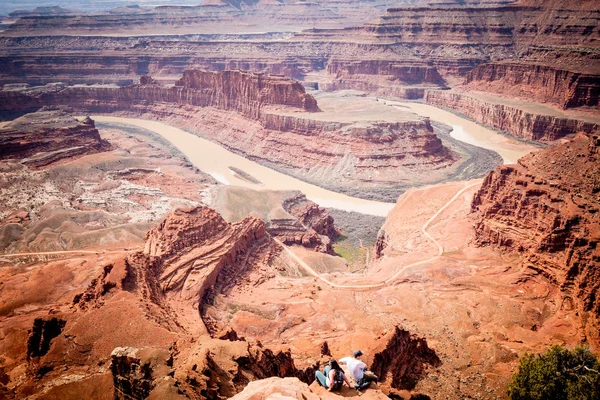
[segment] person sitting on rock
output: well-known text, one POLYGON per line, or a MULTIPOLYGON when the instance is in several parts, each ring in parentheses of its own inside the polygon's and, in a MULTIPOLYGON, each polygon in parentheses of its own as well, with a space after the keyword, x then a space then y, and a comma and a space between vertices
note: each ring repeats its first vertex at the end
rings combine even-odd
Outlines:
POLYGON ((337 361, 332 359, 325 368, 323 374, 318 369, 315 373, 315 377, 321 385, 321 386, 325 387, 330 391, 337 391, 341 390, 344 382, 346 383, 349 388, 352 388, 351 384, 345 375, 343 370, 339 365, 337 361))
POLYGON ((367 371, 367 367, 365 363, 359 359, 363 354, 361 350, 357 350, 353 352, 353 357, 350 356, 340 359, 340 363, 347 365, 349 373, 352 377, 355 382, 355 388, 358 390, 365 389, 369 387, 372 381, 377 381, 378 377, 373 372, 367 371))

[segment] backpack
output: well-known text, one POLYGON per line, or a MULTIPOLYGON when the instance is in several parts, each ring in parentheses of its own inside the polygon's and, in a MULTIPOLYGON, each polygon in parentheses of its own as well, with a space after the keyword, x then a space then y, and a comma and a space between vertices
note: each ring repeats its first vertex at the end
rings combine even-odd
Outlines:
POLYGON ((334 378, 333 386, 332 390, 338 391, 339 390, 342 388, 344 381, 344 375, 343 371, 338 370, 335 375, 334 378))
POLYGON ((357 390, 361 390, 369 388, 371 384, 371 381, 366 379, 362 378, 355 383, 355 389, 357 390))

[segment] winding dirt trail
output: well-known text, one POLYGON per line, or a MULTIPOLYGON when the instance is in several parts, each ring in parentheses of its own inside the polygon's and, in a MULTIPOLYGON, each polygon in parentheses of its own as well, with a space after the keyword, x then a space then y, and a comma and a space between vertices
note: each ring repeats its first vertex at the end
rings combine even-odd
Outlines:
POLYGON ((121 249, 117 250, 96 250, 98 251, 90 250, 69 250, 61 251, 39 252, 15 253, 0 253, 0 257, 38 256, 43 255, 50 255, 73 254, 95 254, 99 255, 101 254, 116 253, 120 253, 126 251, 131 251, 131 249, 121 249))
POLYGON ((438 254, 433 257, 411 263, 402 267, 392 276, 379 283, 360 285, 343 285, 337 284, 327 279, 317 272, 304 261, 290 250, 287 246, 277 239, 273 239, 281 245, 284 250, 288 254, 309 274, 334 288, 341 289, 371 289, 384 287, 394 281, 408 268, 428 263, 437 259, 442 255, 444 250, 443 246, 430 235, 426 230, 433 221, 457 199, 467 190, 475 186, 481 185, 481 181, 466 186, 461 189, 446 203, 429 218, 421 228, 421 232, 438 248, 438 254))
MULTIPOLYGON (((428 233, 427 229, 434 220, 468 189, 481 184, 481 182, 476 182, 468 185, 462 188, 447 202, 430 217, 423 225, 420 230, 437 248, 437 255, 429 258, 408 264, 399 269, 395 274, 379 283, 360 285, 341 285, 331 281, 317 272, 303 260, 294 253, 283 243, 278 238, 273 238, 283 249, 289 255, 309 274, 330 286, 339 289, 371 289, 380 288, 390 284, 398 278, 406 269, 431 262, 437 259, 442 255, 444 250, 443 246, 428 233)), ((105 250, 101 251, 85 250, 55 251, 49 252, 27 253, 0 254, 3 257, 31 256, 46 255, 75 254, 102 254, 126 251, 127 249, 122 250, 105 250)), ((409 196, 414 192, 410 192, 405 195, 409 196)))

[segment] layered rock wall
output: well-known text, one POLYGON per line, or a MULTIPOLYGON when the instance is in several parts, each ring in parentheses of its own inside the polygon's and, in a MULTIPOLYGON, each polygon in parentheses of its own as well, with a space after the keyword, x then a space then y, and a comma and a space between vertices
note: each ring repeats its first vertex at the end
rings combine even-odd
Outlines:
POLYGON ((344 60, 334 59, 329 62, 327 66, 327 72, 330 74, 340 76, 344 74, 354 75, 358 74, 377 75, 386 75, 404 83, 413 84, 422 83, 439 84, 443 83, 443 79, 434 67, 425 64, 421 65, 416 65, 412 63, 406 63, 384 60, 344 60))
POLYGON ((320 89, 335 90, 353 89, 377 94, 382 96, 399 98, 414 99, 422 98, 426 87, 435 88, 445 86, 445 82, 435 66, 429 65, 416 61, 378 60, 353 60, 331 59, 327 66, 327 72, 332 77, 332 81, 321 84, 320 89))
POLYGON ((437 106, 452 109, 473 119, 478 122, 510 133, 520 138, 543 141, 551 141, 580 131, 591 132, 598 129, 598 124, 578 119, 529 112, 516 106, 486 101, 467 94, 449 91, 430 90, 425 92, 425 102, 437 106))
POLYGON ((534 44, 557 45, 563 46, 588 44, 595 46, 600 33, 589 28, 599 23, 600 15, 597 11, 582 11, 576 6, 566 8, 550 4, 543 6, 515 5, 479 8, 473 7, 417 7, 388 9, 387 13, 379 19, 363 25, 364 36, 376 37, 381 40, 416 43, 461 43, 511 46, 515 44, 524 45, 534 44))
POLYGON ((524 254, 528 266, 560 286, 566 297, 573 298, 580 310, 590 312, 597 323, 600 318, 600 304, 598 297, 600 270, 600 138, 596 135, 579 134, 573 140, 561 145, 531 154, 519 160, 518 164, 502 166, 491 172, 472 201, 472 209, 476 217, 475 231, 477 242, 481 245, 490 245, 524 254))
POLYGON ((562 108, 567 108, 583 106, 598 107, 600 94, 600 76, 587 73, 579 73, 544 65, 516 63, 489 63, 478 66, 467 74, 465 83, 468 89, 499 93, 531 100, 543 103, 552 103, 562 108))
MULTIPOLYGON (((175 297, 177 302, 183 302, 186 311, 199 313, 201 303, 207 289, 214 285, 223 270, 231 267, 229 279, 235 279, 235 275, 243 273, 248 256, 257 244, 267 239, 267 235, 264 224, 260 219, 249 217, 235 224, 229 224, 214 210, 204 207, 199 207, 185 210, 179 209, 171 214, 158 226, 148 232, 144 254, 150 257, 150 264, 154 270, 163 293, 169 298, 175 297)), ((201 316, 197 313, 194 317, 201 316)))
MULTIPOLYGON (((291 81, 283 76, 255 74, 242 71, 225 71, 220 73, 198 70, 189 70, 184 72, 183 77, 176 83, 176 87, 180 87, 188 89, 194 89, 203 93, 211 102, 207 104, 222 109, 236 110, 247 116, 256 119, 260 116, 261 107, 267 105, 281 105, 293 107, 312 112, 319 111, 316 100, 310 95, 305 93, 304 87, 300 83, 291 81)), ((203 105, 192 102, 193 105, 203 105)))
POLYGON ((81 122, 62 111, 39 111, 16 119, 0 129, 0 159, 17 159, 26 164, 36 167, 41 167, 63 159, 106 150, 110 149, 110 144, 101 138, 91 119, 87 119, 81 122))
POLYGON ((54 87, 39 94, 31 90, 17 91, 6 91, 0 99, 0 106, 2 110, 32 109, 41 104, 81 104, 87 101, 92 106, 109 111, 129 109, 135 102, 158 102, 205 107, 213 107, 221 109, 237 111, 252 119, 259 119, 264 106, 279 106, 295 108, 309 112, 319 111, 316 100, 310 95, 305 93, 303 85, 280 76, 267 76, 241 71, 212 72, 201 70, 188 70, 173 88, 154 84, 133 85, 122 87, 72 86, 58 92, 54 87))

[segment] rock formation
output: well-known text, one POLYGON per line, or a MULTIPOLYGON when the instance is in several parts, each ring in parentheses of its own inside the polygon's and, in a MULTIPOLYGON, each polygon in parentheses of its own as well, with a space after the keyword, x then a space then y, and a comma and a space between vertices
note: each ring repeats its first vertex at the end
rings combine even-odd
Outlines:
POLYGON ((375 355, 370 369, 379 377, 379 381, 384 383, 395 389, 411 390, 415 388, 416 384, 426 373, 427 366, 436 367, 440 365, 441 361, 433 350, 429 348, 425 339, 416 337, 406 330, 396 327, 387 344, 385 349, 375 355))
POLYGON ((110 146, 108 142, 101 139, 93 121, 88 118, 83 121, 79 121, 62 111, 39 111, 21 117, 0 128, 0 160, 17 159, 26 164, 35 167, 42 167, 61 160, 108 150, 110 146))
POLYGON ((460 92, 431 90, 425 92, 425 101, 430 104, 455 110, 473 119, 478 122, 510 133, 519 138, 538 141, 552 141, 581 131, 591 132, 600 128, 600 120, 595 116, 571 116, 548 109, 540 111, 534 110, 539 107, 533 104, 529 107, 524 106, 509 99, 505 100, 494 96, 479 94, 464 93, 460 92))
MULTIPOLYGON (((264 261, 268 260, 274 250, 274 245, 268 236, 263 221, 251 216, 236 224, 229 224, 214 210, 202 207, 174 212, 148 233, 144 251, 130 256, 127 262, 146 276, 146 283, 154 293, 155 302, 168 303, 175 309, 180 324, 190 331, 205 333, 211 330, 212 326, 205 327, 201 319, 202 304, 225 288, 234 284, 249 269, 264 261)), ((208 318, 204 323, 210 323, 208 318)))
POLYGON ((423 97, 425 89, 444 87, 446 83, 435 67, 418 61, 390 61, 386 59, 378 60, 352 60, 335 58, 329 61, 327 65, 327 73, 332 77, 331 81, 320 84, 319 89, 332 90, 354 89, 372 93, 382 96, 409 99, 418 99, 423 97))
POLYGON ((161 382, 166 377, 173 362, 173 360, 168 350, 154 349, 140 349, 128 347, 116 347, 111 354, 111 361, 110 368, 113 378, 114 392, 114 398, 119 400, 136 399, 145 399, 149 397, 152 392, 161 382))
POLYGON ((51 341, 61 333, 66 323, 66 321, 56 318, 45 319, 39 318, 35 319, 27 343, 27 359, 38 358, 46 354, 50 348, 51 341))
POLYGON ((120 87, 97 87, 71 86, 60 90, 53 86, 47 90, 36 88, 13 89, 0 96, 0 108, 14 109, 14 96, 26 96, 17 102, 25 110, 36 109, 40 103, 52 104, 81 112, 111 113, 120 112, 157 118, 183 128, 198 132, 250 158, 303 179, 343 191, 354 190, 355 195, 377 197, 391 200, 397 198, 398 190, 389 190, 398 182, 425 181, 441 179, 454 168, 458 157, 450 151, 435 134, 429 120, 413 114, 391 121, 339 118, 332 107, 328 113, 318 113, 315 98, 305 93, 301 85, 282 77, 269 77, 238 71, 226 71, 217 73, 202 71, 188 71, 175 87, 149 84, 120 87), (239 111, 240 116, 218 110, 239 111), (312 141, 304 140, 309 135, 312 141))
POLYGON ((296 218, 296 221, 272 220, 268 229, 270 233, 280 237, 285 244, 299 244, 309 248, 314 248, 315 250, 333 254, 332 243, 338 235, 337 229, 335 228, 334 221, 327 211, 321 208, 315 203, 306 199, 305 195, 299 192, 290 195, 284 198, 282 203, 283 209, 296 218))
POLYGON ((465 89, 497 93, 507 96, 513 96, 541 103, 550 103, 564 109, 576 107, 598 107, 600 92, 600 74, 589 73, 595 68, 586 65, 582 72, 574 72, 570 70, 546 65, 508 62, 480 64, 466 75, 465 89))
MULTIPOLYGON (((176 83, 176 87, 201 91, 212 102, 207 104, 199 104, 192 101, 191 105, 213 106, 220 109, 235 110, 251 118, 256 119, 260 118, 260 111, 263 106, 270 105, 278 105, 294 107, 310 112, 319 111, 316 101, 313 96, 305 93, 305 89, 300 83, 292 81, 282 76, 255 74, 242 71, 225 71, 220 73, 198 70, 189 70, 184 72, 183 77, 176 83)), ((183 94, 179 98, 190 97, 183 94)))
POLYGON ((267 262, 276 250, 276 246, 270 239, 261 220, 250 216, 239 223, 229 224, 215 211, 206 207, 195 207, 187 209, 179 209, 170 214, 157 226, 148 232, 143 251, 132 253, 125 258, 105 266, 101 275, 91 282, 86 291, 75 296, 72 303, 82 310, 100 307, 119 290, 143 290, 145 298, 171 312, 163 315, 163 322, 171 329, 181 329, 198 334, 214 333, 208 317, 202 322, 202 306, 216 294, 236 283, 249 270, 267 262))
POLYGON ((559 285, 567 299, 572 299, 582 312, 589 312, 597 324, 600 317, 600 308, 598 300, 600 252, 598 244, 600 240, 600 196, 600 140, 597 134, 591 135, 579 134, 574 139, 546 150, 533 153, 519 160, 518 165, 502 166, 490 173, 473 199, 472 207, 477 219, 475 230, 477 242, 481 245, 490 245, 521 253, 525 256, 525 265, 559 285))

